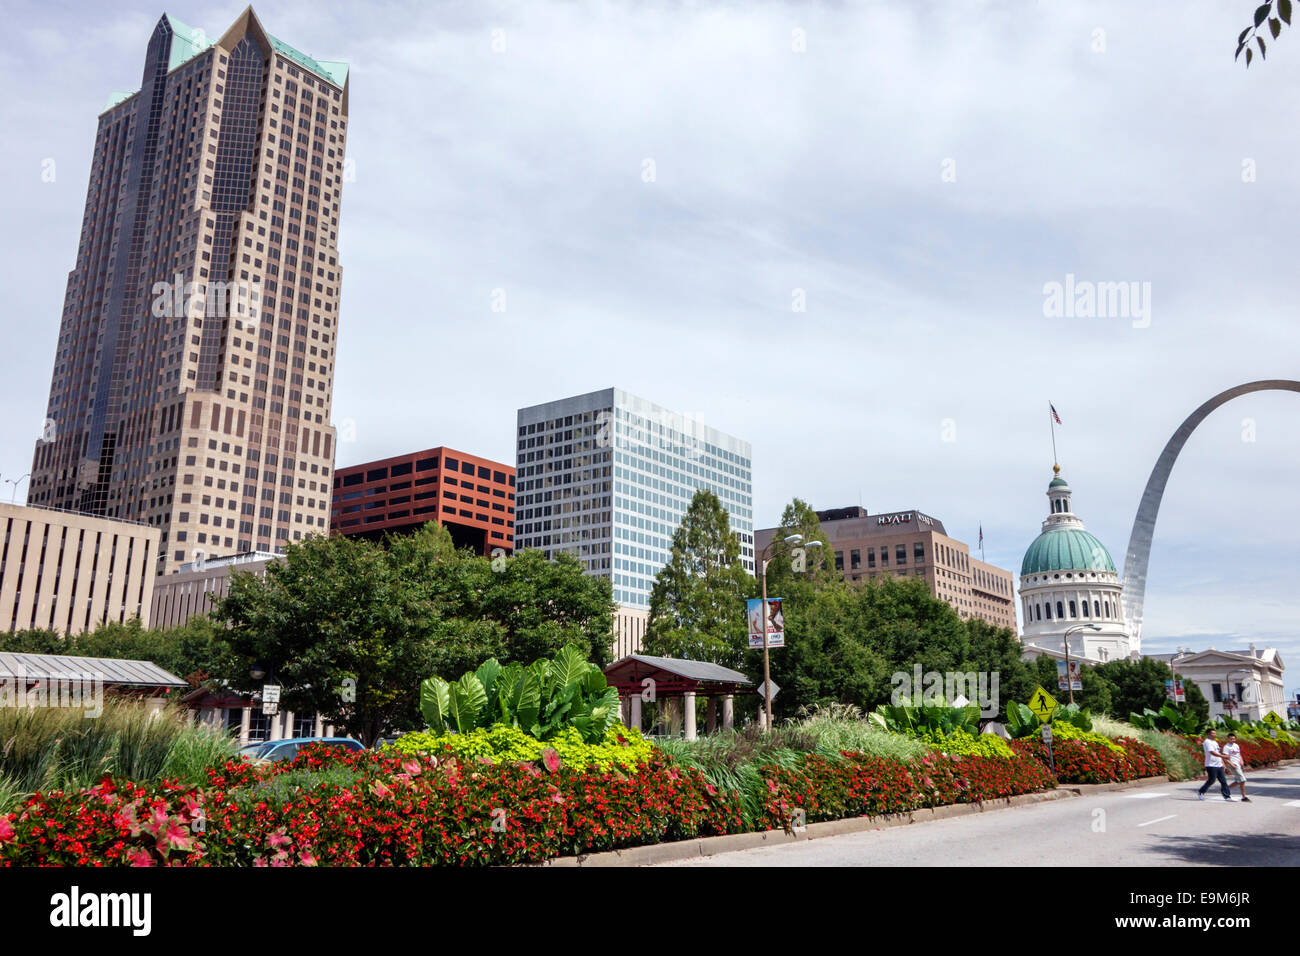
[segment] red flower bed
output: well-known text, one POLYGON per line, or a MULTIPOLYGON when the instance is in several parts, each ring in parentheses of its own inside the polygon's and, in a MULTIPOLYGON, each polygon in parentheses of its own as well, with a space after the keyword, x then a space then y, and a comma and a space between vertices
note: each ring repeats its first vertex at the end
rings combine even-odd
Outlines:
POLYGON ((764 806, 765 820, 771 828, 789 827, 796 808, 803 811, 808 822, 857 816, 904 812, 919 808, 949 804, 975 802, 1051 788, 1055 783, 1046 769, 1031 759, 1005 759, 980 756, 955 757, 931 753, 912 765, 847 752, 839 762, 813 755, 805 756, 795 769, 764 768, 769 794, 764 806))
MULTIPOLYGON (((1125 748, 1125 754, 1119 754, 1102 744, 1090 741, 1059 738, 1053 742, 1052 752, 1057 780, 1066 783, 1093 784, 1134 780, 1140 777, 1162 775, 1168 771, 1157 750, 1131 738, 1122 738, 1114 742, 1125 748)), ((1019 753, 1034 757, 1044 766, 1050 765, 1046 747, 1040 738, 1036 736, 1011 740, 1010 745, 1019 753)))
MULTIPOLYGON (((533 764, 477 764, 446 757, 406 757, 307 747, 295 761, 262 766, 235 761, 211 772, 203 788, 186 788, 167 783, 145 786, 108 780, 84 792, 36 794, 18 811, 0 819, 0 865, 494 865, 538 862, 553 857, 744 830, 738 794, 714 789, 697 770, 682 768, 659 754, 636 774, 560 768, 551 773, 533 764)), ((808 754, 795 770, 765 769, 769 792, 762 824, 788 828, 795 808, 803 808, 809 821, 894 812, 948 803, 979 801, 1053 787, 1051 776, 1035 760, 931 755, 913 765, 848 753, 841 761, 808 754)))

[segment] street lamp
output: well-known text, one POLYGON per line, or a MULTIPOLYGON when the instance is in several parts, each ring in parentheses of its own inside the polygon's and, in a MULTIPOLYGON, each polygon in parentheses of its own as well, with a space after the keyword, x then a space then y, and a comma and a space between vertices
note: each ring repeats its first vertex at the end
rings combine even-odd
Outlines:
MULTIPOLYGON (((1236 673, 1241 673, 1254 675, 1253 669, 1244 668, 1235 668, 1227 672, 1226 682, 1229 697, 1235 700, 1236 695, 1231 693, 1231 683, 1232 675, 1236 673)), ((1242 696, 1244 703, 1245 695, 1244 688, 1242 696)))
MULTIPOLYGON (((774 538, 761 553, 759 565, 761 582, 761 604, 760 609, 763 622, 764 690, 766 730, 770 733, 772 729, 772 702, 770 672, 769 636, 770 628, 767 597, 766 575, 767 567, 770 561, 769 552, 778 541, 774 538)), ((803 534, 796 533, 781 539, 781 544, 793 546, 803 542, 803 534)), ((811 548, 823 546, 820 541, 814 541, 805 546, 811 548)))
POLYGON ((13 492, 11 498, 11 504, 16 503, 16 494, 18 485, 31 476, 29 472, 28 474, 22 476, 18 479, 5 479, 5 482, 14 485, 13 492))
POLYGON ((1066 629, 1064 636, 1064 645, 1066 661, 1066 682, 1069 695, 1069 703, 1074 704, 1073 691, 1073 684, 1070 673, 1070 667, 1071 659, 1069 645, 1069 638, 1072 633, 1087 629, 1098 631, 1102 630, 1101 626, 1094 624, 1080 624, 1066 629))

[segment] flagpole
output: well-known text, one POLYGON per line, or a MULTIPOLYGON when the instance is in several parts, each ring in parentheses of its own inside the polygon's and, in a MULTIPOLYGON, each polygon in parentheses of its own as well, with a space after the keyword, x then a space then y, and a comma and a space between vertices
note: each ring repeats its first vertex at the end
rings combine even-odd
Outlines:
POLYGON ((1059 467, 1059 462, 1056 449, 1054 436, 1055 416, 1052 411, 1051 403, 1049 401, 1049 426, 1051 430, 1051 434, 1053 451, 1054 467, 1059 467))

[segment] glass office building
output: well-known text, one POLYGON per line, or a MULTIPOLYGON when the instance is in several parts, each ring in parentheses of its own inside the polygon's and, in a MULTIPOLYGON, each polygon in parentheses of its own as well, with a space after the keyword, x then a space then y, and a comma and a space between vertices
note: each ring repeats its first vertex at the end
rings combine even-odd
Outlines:
POLYGON ((516 549, 537 548, 550 556, 567 551, 580 559, 589 573, 610 578, 615 601, 624 609, 645 611, 656 576, 669 557, 672 537, 698 488, 713 490, 727 510, 747 569, 753 571, 751 444, 706 426, 696 417, 673 412, 621 390, 612 388, 519 410, 517 422, 516 549))

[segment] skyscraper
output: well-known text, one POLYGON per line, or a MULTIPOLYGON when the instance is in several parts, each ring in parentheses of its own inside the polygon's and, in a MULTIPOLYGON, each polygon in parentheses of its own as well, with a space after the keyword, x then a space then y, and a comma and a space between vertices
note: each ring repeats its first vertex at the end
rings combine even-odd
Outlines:
POLYGON ((670 556, 672 538, 696 490, 706 487, 717 494, 740 541, 742 562, 753 573, 751 445, 705 425, 695 418, 673 412, 619 389, 612 388, 518 410, 515 516, 515 549, 536 548, 550 556, 567 551, 582 561, 588 573, 609 578, 619 610, 615 640, 615 657, 639 650, 655 578, 670 556))
POLYGON ((280 551, 288 542, 328 531, 335 433, 330 423, 341 281, 337 237, 348 113, 348 69, 344 63, 314 60, 266 32, 250 6, 216 42, 168 15, 161 17, 148 44, 140 90, 114 94, 100 116, 76 264, 68 279, 44 433, 36 445, 28 502, 145 522, 161 531, 160 570, 205 556, 241 551, 280 551))

